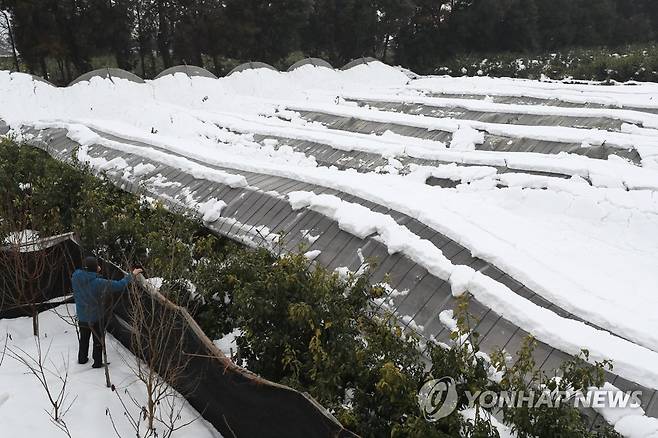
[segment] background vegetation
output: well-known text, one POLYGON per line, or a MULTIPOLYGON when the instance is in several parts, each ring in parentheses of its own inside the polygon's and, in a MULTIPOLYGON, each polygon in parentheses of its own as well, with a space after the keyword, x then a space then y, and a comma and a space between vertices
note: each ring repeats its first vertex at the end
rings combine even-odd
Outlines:
MULTIPOLYGON (((632 43, 652 42, 658 34, 658 3, 653 0, 278 0, 272 1, 247 0, 0 0, 0 10, 8 10, 7 17, 0 15, 0 32, 4 26, 6 46, 13 40, 20 56, 19 68, 62 85, 93 68, 115 66, 133 71, 146 78, 152 77, 167 67, 184 63, 202 66, 222 75, 242 61, 264 61, 283 69, 305 56, 322 57, 338 67, 357 57, 372 56, 390 63, 403 65, 419 73, 449 72, 460 75, 464 66, 470 74, 507 74, 532 75, 533 61, 539 61, 544 74, 566 74, 585 78, 642 78, 646 73, 636 74, 635 66, 653 73, 655 60, 642 64, 640 59, 607 60, 609 52, 591 49, 591 59, 587 51, 564 55, 556 68, 550 54, 574 47, 617 47, 632 43), (524 60, 525 70, 509 67, 516 58, 524 60), (581 62, 586 65, 582 71, 570 67, 581 62), (493 58, 486 53, 511 53, 493 58), (490 61, 479 67, 472 68, 486 58, 490 61)), ((17 68, 10 57, 5 59, 6 67, 17 68)), ((640 52, 633 52, 628 55, 637 58, 640 52)))
POLYGON ((565 49, 555 52, 530 54, 511 52, 460 55, 451 59, 436 71, 440 74, 541 79, 542 76, 554 79, 563 79, 568 78, 599 81, 647 81, 658 82, 658 48, 655 43, 626 45, 618 47, 604 47, 565 49))

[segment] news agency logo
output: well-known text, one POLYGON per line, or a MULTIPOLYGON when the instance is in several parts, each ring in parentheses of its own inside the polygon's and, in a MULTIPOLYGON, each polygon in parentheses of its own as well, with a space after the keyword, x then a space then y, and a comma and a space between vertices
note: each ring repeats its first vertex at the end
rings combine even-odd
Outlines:
MULTIPOLYGON (((615 409, 637 408, 641 406, 642 391, 622 391, 607 385, 603 388, 594 388, 584 394, 580 392, 568 391, 511 391, 496 392, 488 391, 465 392, 466 402, 465 408, 472 408, 478 406, 487 409, 510 407, 523 408, 557 407, 567 404, 576 408, 615 409)), ((459 398, 454 378, 449 377, 427 381, 421 388, 418 394, 418 401, 421 412, 425 419, 431 422, 435 422, 452 414, 457 407, 459 398)))
POLYGON ((421 388, 418 394, 418 400, 421 411, 427 421, 434 422, 450 415, 456 409, 458 402, 458 396, 454 379, 450 377, 444 377, 440 379, 433 379, 426 382, 421 388))

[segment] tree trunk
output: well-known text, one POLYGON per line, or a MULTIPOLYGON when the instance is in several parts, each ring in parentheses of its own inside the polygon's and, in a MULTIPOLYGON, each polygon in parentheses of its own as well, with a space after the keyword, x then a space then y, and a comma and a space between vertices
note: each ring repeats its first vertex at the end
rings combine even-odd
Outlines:
POLYGON ((212 57, 214 69, 213 68, 215 75, 220 76, 219 58, 217 54, 213 54, 212 57))
POLYGON ((142 74, 142 78, 146 79, 145 62, 145 58, 144 37, 142 23, 142 17, 141 10, 139 6, 139 2, 137 2, 136 14, 137 22, 137 32, 139 48, 139 53, 141 65, 142 74))
POLYGON ((165 0, 158 0, 158 10, 159 24, 157 40, 158 38, 158 49, 162 57, 165 69, 173 66, 169 43, 169 26, 167 14, 167 9, 165 4, 165 0))
MULTIPOLYGON (((147 388, 148 394, 148 430, 153 432, 154 428, 155 407, 155 403, 153 399, 154 394, 154 390, 152 384, 149 384, 147 388)), ((148 371, 151 372, 153 371, 148 371)))
POLYGON ((78 38, 77 33, 81 27, 78 25, 79 13, 77 2, 74 0, 72 2, 72 10, 69 19, 65 19, 61 25, 66 27, 62 30, 62 34, 73 64, 79 74, 83 74, 89 71, 92 67, 84 55, 80 44, 78 44, 78 38))
POLYGON ((41 70, 42 76, 44 79, 49 80, 49 78, 47 66, 45 57, 41 56, 39 59, 39 62, 41 70))
POLYGON ((109 372, 109 365, 107 353, 105 336, 106 332, 104 322, 101 322, 101 333, 102 357, 105 376, 106 382, 106 387, 110 389, 112 385, 109 372))
POLYGON ((70 65, 70 63, 68 59, 65 59, 64 61, 64 65, 66 73, 66 83, 68 84, 73 80, 70 65))
POLYGON ((157 70, 157 61, 156 56, 153 51, 154 50, 149 50, 150 71, 150 73, 151 77, 152 77, 156 76, 157 70))
POLYGON ((386 62, 387 53, 389 44, 389 40, 390 38, 389 34, 386 34, 384 42, 383 53, 382 58, 382 62, 386 62))
MULTIPOLYGON (((197 31, 193 34, 194 48, 194 64, 200 67, 204 67, 202 52, 201 33, 197 31)), ((193 12, 194 16, 194 22, 197 29, 199 28, 199 15, 200 15, 199 11, 196 7, 193 12)))
POLYGON ((62 84, 63 83, 69 84, 68 83, 66 80, 66 76, 65 72, 64 67, 65 60, 62 59, 58 59, 58 64, 60 72, 62 84))
POLYGON ((39 319, 38 310, 35 308, 33 311, 32 323, 33 327, 33 335, 37 337, 39 336, 39 319))
POLYGON ((13 58, 15 69, 18 72, 20 72, 20 66, 16 47, 13 31, 9 17, 6 11, 2 11, 3 16, 5 20, 8 32, 9 40, 11 45, 13 58))

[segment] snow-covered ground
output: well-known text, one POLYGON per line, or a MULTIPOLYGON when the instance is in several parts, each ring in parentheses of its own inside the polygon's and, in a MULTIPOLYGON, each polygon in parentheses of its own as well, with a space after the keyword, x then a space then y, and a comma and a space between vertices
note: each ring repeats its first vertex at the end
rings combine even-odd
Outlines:
MULTIPOLYGON (((561 308, 603 329, 594 328, 536 305, 502 285, 462 266, 451 265, 437 248, 382 215, 326 197, 301 194, 289 202, 313 209, 338 221, 343 229, 363 237, 377 232, 392 252, 400 251, 450 283, 456 295, 468 289, 480 301, 549 345, 573 354, 586 347, 595 359, 614 358, 616 372, 636 382, 658 389, 658 293, 658 115, 636 109, 658 110, 658 84, 606 86, 547 83, 506 79, 427 77, 412 81, 399 70, 376 62, 344 71, 306 66, 285 74, 264 69, 244 71, 223 79, 192 78, 179 74, 137 84, 118 79, 95 79, 66 88, 54 88, 23 75, 0 72, 0 117, 18 134, 24 126, 66 128, 70 137, 85 146, 98 144, 193 172, 196 176, 238 187, 245 186, 244 171, 280 176, 338 190, 388 207, 415 218, 468 248, 473 254, 493 264, 561 308), (459 108, 482 112, 610 119, 622 122, 620 130, 586 129, 575 126, 531 126, 407 114, 357 105, 353 99, 416 104, 439 108, 459 108), (484 151, 477 149, 488 135, 589 146, 606 145, 611 151, 636 150, 641 160, 635 164, 612 154, 608 159, 593 159, 582 155, 484 151), (275 138, 316 142, 341 151, 365 152, 386 158, 390 164, 381 172, 321 167, 315 157, 295 150, 275 138), (302 118, 300 110, 448 133, 452 141, 444 142, 387 132, 380 135, 337 130, 302 118), (543 104, 495 104, 494 96, 547 99, 543 104), (461 181, 455 189, 430 186, 424 182, 429 175, 461 181), (158 150, 106 139, 107 134, 156 146, 158 150), (199 162, 224 167, 229 172, 208 168, 199 162), (575 108, 552 105, 561 102, 581 105, 575 108), (411 158, 426 164, 414 167, 407 165, 411 158), (437 161, 479 166, 436 165, 437 161), (499 173, 495 167, 506 167, 514 172, 499 173), (273 139, 255 142, 254 134, 273 139), (457 99, 453 95, 471 95, 471 99, 457 99)), ((120 158, 110 161, 90 156, 84 147, 77 156, 97 169, 110 170, 136 180, 149 171, 148 167, 129 168, 120 158)), ((220 198, 196 205, 209 223, 219 218, 226 204, 220 198)), ((157 184, 169 184, 158 176, 157 184)))
MULTIPOLYGON (((77 364, 77 339, 75 329, 51 310, 40 314, 40 336, 47 381, 55 396, 59 393, 62 384, 58 377, 65 377, 68 362, 68 379, 64 406, 70 408, 63 418, 72 437, 89 437, 108 438, 116 436, 108 412, 112 415, 115 425, 120 436, 135 436, 116 394, 106 387, 104 371, 100 369, 91 369, 91 363, 83 365, 77 364)), ((49 437, 66 436, 51 421, 47 413, 53 411, 45 391, 35 376, 25 366, 6 353, 0 367, 0 427, 2 436, 23 437, 49 437)), ((135 365, 135 357, 109 334, 107 340, 111 380, 124 400, 132 418, 138 418, 140 411, 124 392, 126 388, 135 400, 145 404, 146 396, 144 385, 137 380, 130 367, 135 365)), ((32 322, 29 317, 10 320, 0 320, 0 356, 7 339, 7 350, 24 357, 38 357, 35 339, 32 333, 32 322)), ((184 404, 178 426, 195 419, 190 425, 174 432, 173 437, 218 438, 220 434, 180 397, 177 402, 184 404)), ((62 315, 69 315, 64 305, 55 309, 62 315)), ((75 314, 74 305, 69 305, 69 314, 75 314)), ((161 409, 168 409, 162 404, 161 409)))

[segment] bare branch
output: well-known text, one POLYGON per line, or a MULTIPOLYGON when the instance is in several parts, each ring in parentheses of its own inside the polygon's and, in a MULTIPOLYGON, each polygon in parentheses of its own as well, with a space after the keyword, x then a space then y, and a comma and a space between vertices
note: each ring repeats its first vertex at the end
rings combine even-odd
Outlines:
POLYGON ((76 400, 77 396, 69 402, 68 384, 69 372, 69 359, 62 354, 62 369, 58 368, 53 361, 49 361, 52 366, 51 370, 44 365, 48 362, 48 355, 52 346, 52 339, 45 351, 42 348, 40 337, 35 337, 36 354, 31 354, 21 347, 6 347, 7 355, 27 368, 28 374, 32 374, 35 377, 42 387, 51 407, 51 411, 46 411, 51 421, 56 427, 70 438, 71 434, 65 421, 64 417, 69 411, 76 400), (48 378, 48 375, 53 376, 60 382, 58 389, 54 388, 48 378))
POLYGON ((235 438, 237 438, 237 436, 233 430, 230 426, 225 416, 222 413, 222 417, 224 421, 224 422, 229 430, 233 436, 235 438))
POLYGON ((2 352, 0 355, 0 365, 1 367, 3 363, 6 355, 7 350, 8 342, 11 338, 9 334, 10 333, 6 333, 4 344, 2 351, 2 352))

